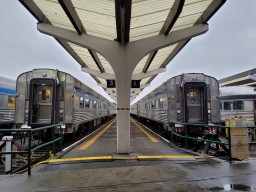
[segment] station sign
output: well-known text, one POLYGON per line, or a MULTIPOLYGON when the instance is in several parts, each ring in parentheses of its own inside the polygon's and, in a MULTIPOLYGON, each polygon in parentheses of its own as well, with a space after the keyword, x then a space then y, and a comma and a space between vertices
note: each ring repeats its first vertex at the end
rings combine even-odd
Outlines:
POLYGON ((115 80, 106 80, 107 82, 107 88, 115 88, 116 87, 115 80))
POLYGON ((140 88, 140 81, 142 80, 132 80, 131 83, 131 88, 140 88))
POLYGON ((232 158, 245 159, 247 159, 249 156, 248 136, 248 132, 247 128, 232 127, 230 128, 231 136, 231 150, 232 158))

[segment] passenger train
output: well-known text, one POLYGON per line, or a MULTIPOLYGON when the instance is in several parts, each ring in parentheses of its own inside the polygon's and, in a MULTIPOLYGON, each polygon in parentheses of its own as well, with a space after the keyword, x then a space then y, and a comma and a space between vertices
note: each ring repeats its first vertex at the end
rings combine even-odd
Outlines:
POLYGON ((0 128, 11 128, 14 121, 14 117, 15 101, 15 96, 16 92, 15 87, 16 87, 15 80, 3 77, 0 76, 0 128))
POLYGON ((67 73, 52 69, 34 69, 34 70, 23 73, 17 78, 17 84, 16 88, 17 94, 16 100, 15 121, 15 128, 33 128, 56 124, 61 124, 63 134, 69 135, 74 135, 77 131, 85 128, 86 127, 90 127, 98 125, 103 120, 105 120, 115 115, 116 111, 116 106, 108 100, 90 88, 74 77, 67 73))
MULTIPOLYGON (((185 73, 171 78, 137 102, 131 106, 131 112, 132 116, 149 121, 155 122, 162 127, 163 130, 168 133, 171 131, 184 134, 184 125, 181 123, 200 124, 220 124, 221 120, 220 114, 219 93, 219 83, 215 78, 201 73, 185 73)), ((192 136, 202 136, 207 128, 191 126, 188 129, 188 134, 192 136)), ((216 132, 218 130, 214 128, 216 132)))
POLYGON ((234 116, 242 118, 255 123, 256 121, 256 89, 255 87, 245 86, 230 86, 228 87, 221 87, 220 90, 221 113, 221 119, 223 123, 231 117, 235 117, 234 116))

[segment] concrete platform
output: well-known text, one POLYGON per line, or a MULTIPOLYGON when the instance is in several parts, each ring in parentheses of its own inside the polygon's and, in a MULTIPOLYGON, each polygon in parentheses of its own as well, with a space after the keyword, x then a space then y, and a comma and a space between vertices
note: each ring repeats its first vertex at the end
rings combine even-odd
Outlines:
POLYGON ((14 175, 0 176, 0 191, 11 192, 22 191, 26 192, 31 191, 36 191, 40 192, 51 191, 61 192, 66 191, 152 191, 250 191, 256 191, 256 186, 255 182, 256 174, 256 159, 251 158, 246 161, 230 163, 214 158, 201 157, 169 146, 168 143, 149 133, 142 132, 136 125, 132 123, 131 128, 131 154, 117 155, 116 150, 115 123, 107 128, 103 128, 99 131, 75 146, 73 148, 45 162, 47 164, 41 164, 32 169, 32 175, 28 176, 26 172, 20 175, 14 175), (101 134, 99 133, 104 130, 106 131, 101 134), (151 138, 147 134, 153 136, 151 138))

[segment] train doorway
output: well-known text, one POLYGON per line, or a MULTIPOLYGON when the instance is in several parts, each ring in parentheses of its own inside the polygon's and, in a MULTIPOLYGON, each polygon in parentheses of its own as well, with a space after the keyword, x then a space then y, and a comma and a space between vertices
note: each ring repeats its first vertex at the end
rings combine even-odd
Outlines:
POLYGON ((32 79, 30 83, 30 89, 29 104, 30 102, 29 111, 29 124, 31 127, 35 127, 48 125, 56 123, 55 122, 55 116, 54 111, 56 99, 56 81, 52 79, 32 79))
POLYGON ((185 83, 184 87, 185 103, 185 122, 190 123, 208 123, 207 118, 207 99, 206 84, 204 83, 200 83, 194 82, 196 83, 185 83))

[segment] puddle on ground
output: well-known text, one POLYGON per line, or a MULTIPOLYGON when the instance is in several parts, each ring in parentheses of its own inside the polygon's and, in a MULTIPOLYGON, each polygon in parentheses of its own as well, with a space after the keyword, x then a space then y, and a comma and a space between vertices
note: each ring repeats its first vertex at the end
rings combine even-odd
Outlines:
POLYGON ((208 190, 213 191, 222 191, 220 190, 229 191, 233 191, 237 190, 242 191, 251 191, 252 189, 253 188, 247 185, 239 184, 226 184, 222 187, 213 187, 208 190))

